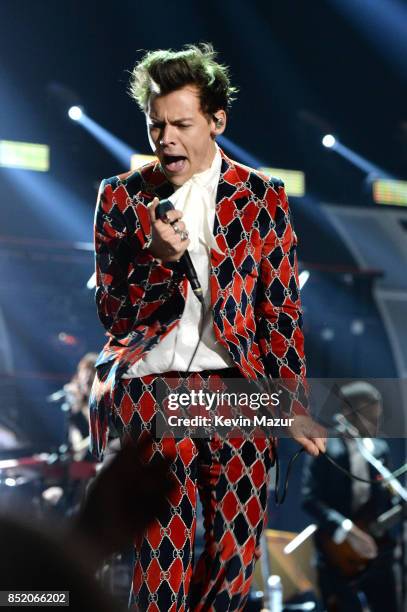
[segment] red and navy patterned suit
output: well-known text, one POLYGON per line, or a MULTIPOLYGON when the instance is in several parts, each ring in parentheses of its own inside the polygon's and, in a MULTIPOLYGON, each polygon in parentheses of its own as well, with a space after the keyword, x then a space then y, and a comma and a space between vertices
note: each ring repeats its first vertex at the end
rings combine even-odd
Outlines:
MULTIPOLYGON (((170 499, 171 508, 168 517, 159 517, 137 548, 133 588, 136 603, 141 610, 241 610, 246 601, 266 508, 268 471, 272 453, 270 443, 264 439, 201 442, 199 446, 189 438, 177 441, 169 439, 152 442, 151 457, 156 452, 171 456, 178 487, 170 499), (197 486, 203 502, 206 531, 206 549, 192 575, 192 562, 197 486)), ((176 265, 160 264, 144 247, 152 233, 147 206, 155 196, 162 200, 174 191, 157 162, 102 182, 95 216, 96 299, 99 318, 106 329, 108 340, 97 361, 97 371, 90 402, 92 447, 95 454, 102 458, 110 422, 121 432, 131 431, 141 435, 151 432, 151 424, 158 409, 152 388, 156 375, 132 379, 121 379, 128 366, 142 357, 176 327, 182 315, 189 284, 176 265)), ((215 337, 225 348, 243 377, 251 379, 266 376, 304 381, 305 365, 296 255, 296 241, 283 184, 231 160, 221 151, 222 159, 213 232, 222 255, 211 249, 210 285, 215 337)), ((293 412, 304 412, 301 402, 294 402, 293 412)))

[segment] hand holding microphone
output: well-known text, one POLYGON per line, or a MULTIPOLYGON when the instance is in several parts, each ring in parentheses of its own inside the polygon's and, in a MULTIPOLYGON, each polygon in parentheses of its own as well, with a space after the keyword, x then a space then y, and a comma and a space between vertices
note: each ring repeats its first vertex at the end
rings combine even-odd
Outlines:
POLYGON ((169 200, 160 201, 155 197, 149 207, 150 218, 152 227, 152 238, 149 249, 152 255, 162 261, 179 262, 183 268, 195 295, 202 305, 204 304, 203 293, 199 280, 190 256, 187 250, 190 242, 184 222, 180 220, 183 212, 175 210, 172 204, 169 200))
POLYGON ((162 261, 176 262, 180 260, 190 243, 185 224, 181 220, 183 213, 175 209, 166 211, 161 217, 157 217, 156 210, 160 203, 157 197, 148 205, 152 229, 152 238, 149 250, 154 257, 162 261))

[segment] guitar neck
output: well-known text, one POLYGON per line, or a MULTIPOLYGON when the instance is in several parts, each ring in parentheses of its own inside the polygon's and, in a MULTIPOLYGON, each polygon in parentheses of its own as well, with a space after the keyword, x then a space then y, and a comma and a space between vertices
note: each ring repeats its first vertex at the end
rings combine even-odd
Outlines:
POLYGON ((407 513, 407 504, 398 504, 393 507, 387 511, 383 513, 373 522, 369 524, 369 532, 375 537, 379 538, 383 536, 386 532, 402 520, 407 513))

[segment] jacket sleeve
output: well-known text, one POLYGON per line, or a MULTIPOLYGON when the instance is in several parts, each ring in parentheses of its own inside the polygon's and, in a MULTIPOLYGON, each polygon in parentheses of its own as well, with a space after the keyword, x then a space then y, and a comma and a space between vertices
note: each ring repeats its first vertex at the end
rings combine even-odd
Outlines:
POLYGON ((328 460, 321 458, 316 459, 306 455, 303 474, 302 491, 302 506, 305 511, 310 514, 317 524, 319 528, 323 530, 332 537, 337 529, 339 528, 346 517, 332 507, 326 502, 324 493, 327 489, 328 479, 334 478, 334 475, 326 464, 328 460))
POLYGON ((259 345, 267 373, 273 378, 290 382, 286 400, 286 406, 282 407, 284 412, 299 414, 307 414, 307 396, 305 378, 306 371, 304 349, 304 339, 302 331, 302 312, 299 291, 298 269, 296 252, 297 238, 292 225, 289 206, 283 183, 273 178, 265 195, 264 214, 268 214, 269 230, 263 241, 260 269, 260 276, 256 299, 255 312, 259 345))
POLYGON ((139 206, 135 213, 133 230, 129 231, 127 219, 123 211, 128 207, 128 194, 116 178, 116 184, 109 180, 102 181, 99 191, 95 215, 94 236, 95 247, 96 301, 98 315, 106 331, 111 335, 127 344, 140 326, 152 325, 152 321, 157 321, 158 312, 163 303, 175 293, 179 292, 179 285, 182 275, 175 270, 160 264, 144 247, 149 236, 142 228, 150 228, 148 210, 144 204, 139 206))

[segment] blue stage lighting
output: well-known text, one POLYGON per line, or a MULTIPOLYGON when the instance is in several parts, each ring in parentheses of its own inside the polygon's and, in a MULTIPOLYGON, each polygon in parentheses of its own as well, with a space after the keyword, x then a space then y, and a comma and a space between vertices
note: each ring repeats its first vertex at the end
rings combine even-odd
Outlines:
POLYGON ((80 121, 83 115, 83 109, 79 106, 71 106, 68 111, 68 115, 72 121, 80 121))
POLYGON ((383 169, 377 166, 348 147, 347 147, 339 141, 331 134, 328 134, 323 137, 322 142, 323 146, 333 149, 338 154, 367 174, 369 178, 374 178, 375 180, 378 178, 394 178, 383 169))
POLYGON ((331 4, 335 6, 337 10, 348 18, 352 25, 357 27, 374 48, 387 60, 393 70, 397 67, 401 75, 405 75, 407 63, 407 38, 406 34, 407 8, 405 0, 365 0, 357 2, 353 0, 330 0, 331 4))
POLYGON ((369 176, 373 176, 376 178, 395 178, 383 169, 376 165, 371 162, 354 151, 344 145, 337 140, 334 148, 335 152, 342 156, 355 166, 364 172, 369 176))
POLYGON ((217 137, 217 142, 224 148, 234 156, 237 160, 242 162, 242 163, 255 168, 263 167, 266 165, 262 161, 258 159, 245 149, 238 145, 228 138, 222 135, 217 137))
POLYGON ((80 125, 86 130, 106 149, 123 165, 123 169, 130 168, 132 155, 136 152, 134 149, 89 117, 84 112, 80 120, 80 125))
MULTIPOLYGON (((37 220, 38 227, 51 237, 60 240, 62 231, 65 242, 72 243, 88 244, 92 238, 92 214, 87 202, 83 200, 63 182, 58 180, 52 175, 48 173, 27 172, 19 169, 2 169, 3 180, 11 185, 13 189, 30 212, 37 220)), ((26 231, 30 231, 28 227, 26 231)))
POLYGON ((336 142, 336 141, 335 137, 331 134, 328 134, 323 137, 322 142, 323 146, 327 147, 328 148, 332 148, 335 146, 336 142))

